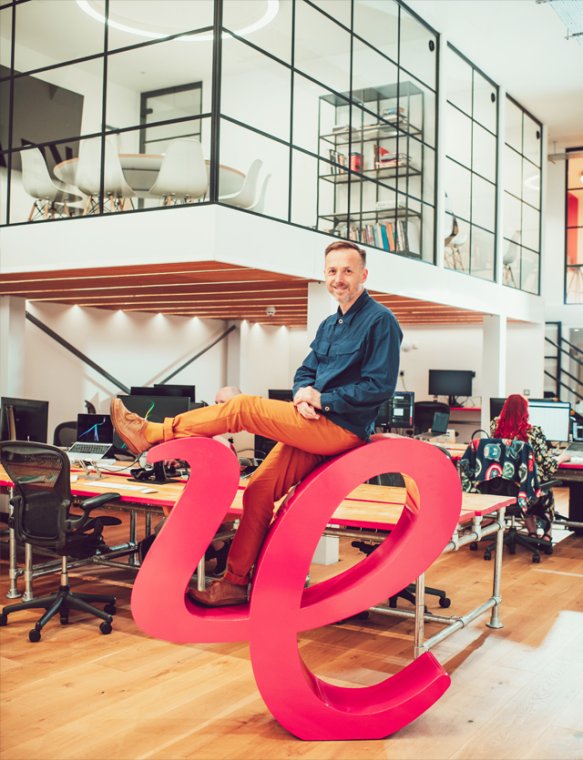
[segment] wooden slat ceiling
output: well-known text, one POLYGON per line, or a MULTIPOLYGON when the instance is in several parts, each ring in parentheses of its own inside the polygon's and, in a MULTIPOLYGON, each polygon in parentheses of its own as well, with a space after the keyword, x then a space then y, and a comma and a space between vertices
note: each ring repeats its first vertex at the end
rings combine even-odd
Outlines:
MULTIPOLYGON (((307 322, 307 286, 311 280, 211 261, 197 263, 128 266, 105 269, 76 269, 0 275, 0 294, 22 297, 34 302, 49 302, 114 310, 137 311, 226 320, 244 320, 270 325, 305 326, 307 322), (276 310, 275 316, 267 316, 265 308, 274 306, 276 310)), ((402 324, 450 324, 477 323, 482 321, 483 313, 371 291, 373 297, 390 308, 402 324)))

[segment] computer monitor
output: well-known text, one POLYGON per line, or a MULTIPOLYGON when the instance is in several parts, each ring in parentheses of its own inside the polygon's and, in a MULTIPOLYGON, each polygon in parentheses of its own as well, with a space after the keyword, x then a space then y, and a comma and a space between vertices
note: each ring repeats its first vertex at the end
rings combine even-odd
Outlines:
POLYGON ((111 444, 113 441, 113 427, 110 415, 106 414, 89 414, 83 413, 77 415, 77 436, 76 440, 81 442, 102 443, 107 443, 111 444))
MULTIPOLYGON (((163 422, 166 417, 173 417, 189 410, 190 399, 185 396, 178 397, 150 395, 152 396, 140 395, 120 395, 119 397, 127 409, 152 422, 163 422)), ((121 451, 128 449, 117 433, 118 432, 114 432, 113 443, 115 447, 121 451)))
POLYGON ((261 459, 261 460, 265 458, 276 444, 276 441, 259 435, 254 435, 254 444, 255 454, 256 458, 261 459))
POLYGON ((411 392, 396 391, 392 398, 382 403, 379 409, 375 423, 375 427, 379 427, 384 429, 393 428, 412 428, 414 423, 414 402, 415 394, 411 392))
POLYGON ((489 404, 489 412, 491 420, 499 416, 506 400, 506 398, 496 397, 491 397, 489 404))
POLYGON ((569 402, 565 402, 546 400, 537 400, 529 399, 529 420, 531 424, 541 426, 547 440, 561 442, 569 441, 569 437, 571 430, 571 407, 569 402))
POLYGON ((17 440, 47 443, 48 421, 48 401, 4 397, 0 398, 0 440, 17 440))
POLYGON ((268 398, 273 399, 287 401, 293 401, 293 391, 285 389, 268 389, 268 398))
POLYGON ((448 396, 450 406, 454 406, 458 403, 456 397, 468 397, 472 395, 472 380, 475 375, 474 371, 466 370, 435 370, 429 369, 429 376, 428 391, 430 395, 437 396, 448 396))
POLYGON ((129 395, 177 397, 188 397, 193 403, 195 400, 195 386, 167 384, 156 384, 153 386, 131 386, 129 395))
POLYGON ((182 396, 188 396, 193 404, 196 400, 195 389, 194 385, 175 384, 155 383, 154 388, 162 391, 163 395, 182 396))

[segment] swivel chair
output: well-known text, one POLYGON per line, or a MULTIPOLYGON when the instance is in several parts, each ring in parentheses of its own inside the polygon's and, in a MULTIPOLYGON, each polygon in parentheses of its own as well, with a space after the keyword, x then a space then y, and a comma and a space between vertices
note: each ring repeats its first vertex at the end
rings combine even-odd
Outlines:
POLYGON ((55 428, 53 435, 53 445, 60 447, 70 447, 77 439, 77 421, 66 421, 58 424, 55 428))
MULTIPOLYGON (((505 516, 508 523, 504 537, 504 544, 511 554, 516 554, 516 546, 521 546, 532 553, 532 562, 539 563, 541 546, 547 556, 553 553, 552 543, 541 540, 524 532, 524 519, 529 511, 536 503, 542 491, 548 490, 560 481, 554 480, 539 484, 533 449, 529 444, 517 439, 482 438, 473 440, 460 460, 459 469, 463 490, 512 497, 516 502, 506 508, 505 516)), ((487 544, 484 554, 484 559, 489 560, 496 545, 495 541, 487 544)), ((536 516, 545 523, 545 532, 550 526, 550 521, 542 513, 536 516)), ((477 542, 470 544, 472 550, 477 550, 477 542)))
POLYGON ((102 536, 103 527, 122 523, 118 518, 108 516, 91 517, 91 511, 120 496, 116 493, 103 493, 78 503, 83 514, 74 514, 71 510, 72 502, 69 461, 67 454, 50 445, 34 442, 6 441, 0 443, 0 460, 14 487, 14 494, 10 501, 13 511, 8 521, 14 532, 17 543, 26 544, 41 551, 61 557, 61 577, 59 590, 54 593, 4 607, 0 615, 0 626, 6 626, 8 615, 19 610, 44 608, 45 612, 29 633, 30 642, 39 642, 43 628, 52 617, 59 613, 61 624, 68 624, 70 610, 79 610, 101 618, 100 630, 104 635, 112 631, 112 616, 116 611, 115 596, 72 592, 69 587, 67 558, 86 559, 104 553, 108 549, 102 536), (93 602, 104 603, 104 611, 93 606, 93 602))
POLYGON ((433 401, 418 401, 414 403, 414 432, 416 435, 424 433, 430 430, 433 419, 436 412, 449 413, 450 409, 449 405, 441 402, 433 401))

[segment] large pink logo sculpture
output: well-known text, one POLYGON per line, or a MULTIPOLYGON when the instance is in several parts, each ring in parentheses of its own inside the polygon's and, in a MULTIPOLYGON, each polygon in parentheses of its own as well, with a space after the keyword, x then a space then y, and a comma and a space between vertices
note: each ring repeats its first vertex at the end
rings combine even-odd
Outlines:
POLYGON ((239 465, 230 450, 219 442, 205 438, 178 439, 157 446, 148 453, 149 460, 181 459, 190 462, 191 478, 146 558, 134 583, 131 605, 135 621, 146 633, 172 642, 217 642, 249 639, 253 670, 264 701, 278 721, 293 734, 305 740, 375 739, 385 737, 410 723, 432 705, 449 686, 450 678, 432 654, 426 652, 399 672, 374 686, 347 688, 325 683, 308 669, 299 655, 297 633, 338 621, 378 603, 397 593, 431 565, 451 537, 461 509, 461 490, 458 475, 442 451, 416 440, 386 437, 350 451, 322 465, 300 484, 278 513, 257 563, 249 605, 206 610, 184 597, 193 572, 233 501, 239 479, 239 465), (304 583, 319 538, 338 505, 357 486, 381 472, 404 472, 408 485, 407 503, 397 524, 380 547, 354 567, 329 580, 304 589, 304 583))

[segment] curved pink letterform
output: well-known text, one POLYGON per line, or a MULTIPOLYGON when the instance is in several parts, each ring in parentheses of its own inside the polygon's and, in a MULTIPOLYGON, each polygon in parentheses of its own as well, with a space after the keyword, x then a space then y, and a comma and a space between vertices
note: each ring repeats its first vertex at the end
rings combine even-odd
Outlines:
POLYGON ((137 577, 132 596, 132 610, 137 623, 148 633, 174 641, 223 641, 249 638, 255 678, 266 704, 281 724, 296 736, 309 740, 367 739, 385 737, 413 721, 441 696, 451 680, 431 653, 426 653, 384 682, 362 688, 345 688, 322 682, 303 663, 297 647, 297 632, 325 625, 372 606, 399 591, 431 565, 451 537, 460 513, 461 491, 458 475, 445 455, 433 446, 409 439, 384 438, 330 460, 308 476, 287 501, 272 526, 256 568, 250 605, 206 611, 184 600, 184 592, 192 572, 228 508, 235 491, 238 472, 236 461, 220 443, 206 439, 184 439, 166 443, 152 450, 151 459, 185 458, 192 466, 191 481, 151 549, 137 577), (304 590, 304 582, 318 539, 337 506, 354 488, 375 475, 390 470, 408 475, 408 506, 384 543, 361 563, 330 580, 304 590))

